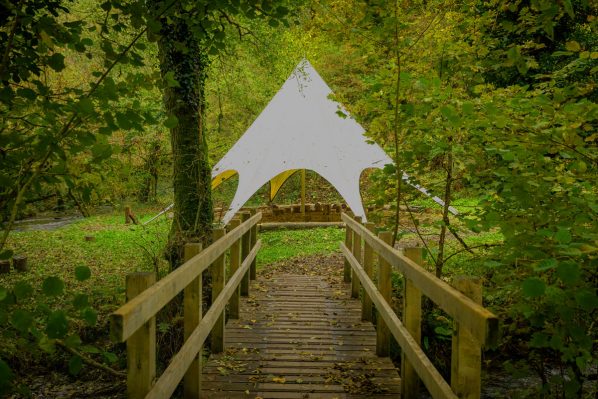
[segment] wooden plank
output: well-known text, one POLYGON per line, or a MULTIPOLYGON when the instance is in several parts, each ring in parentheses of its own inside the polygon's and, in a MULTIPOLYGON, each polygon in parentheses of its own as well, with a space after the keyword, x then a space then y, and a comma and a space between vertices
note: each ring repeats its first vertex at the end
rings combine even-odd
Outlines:
POLYGON ((117 342, 124 342, 138 329, 151 318, 189 284, 189 282, 201 275, 204 270, 221 255, 239 238, 261 220, 261 212, 241 225, 178 268, 159 281, 147 290, 127 303, 110 315, 111 327, 111 338, 117 342))
MULTIPOLYGON (((362 239, 357 231, 353 230, 352 241, 352 249, 354 257, 361 263, 362 261, 361 257, 362 251, 362 239)), ((360 286, 359 279, 357 279, 355 275, 352 275, 351 282, 351 298, 358 298, 359 294, 360 286)), ((356 223, 361 224, 361 216, 355 216, 354 219, 356 223)))
POLYGON ((188 368, 204 343, 210 331, 224 309, 230 297, 248 271, 251 263, 257 254, 261 245, 261 241, 258 241, 255 247, 249 254, 235 274, 231 278, 216 300, 204 316, 198 326, 182 346, 178 353, 172 359, 169 365, 146 397, 146 399, 160 399, 170 397, 174 391, 188 368))
MULTIPOLYGON (((479 342, 473 336, 469 330, 461 328, 458 322, 456 324, 452 339, 451 368, 451 386, 460 398, 469 399, 478 399, 481 395, 481 347, 479 342)), ((482 303, 482 286, 480 280, 468 277, 461 276, 453 280, 453 285, 461 292, 469 297, 477 303, 482 303)))
MULTIPOLYGON (((214 303, 224 288, 225 284, 225 255, 222 255, 210 266, 212 290, 212 303, 214 303)), ((221 353, 224 349, 225 310, 223 310, 220 314, 219 318, 217 319, 211 332, 211 346, 210 348, 213 353, 221 353)), ((213 229, 213 241, 216 241, 225 235, 225 229, 213 229)))
POLYGON ((413 281, 423 294, 427 296, 465 328, 469 329, 479 342, 485 345, 491 345, 497 343, 499 330, 497 317, 488 310, 473 301, 446 283, 420 267, 414 262, 401 254, 386 243, 382 241, 354 220, 343 214, 342 219, 353 231, 358 233, 364 240, 370 244, 375 251, 394 267, 398 269, 405 277, 413 281))
MULTIPOLYGON (((374 253, 371 246, 366 242, 364 244, 364 257, 363 255, 364 263, 364 269, 369 278, 373 280, 374 253)), ((361 299, 362 299, 362 320, 367 321, 373 321, 372 304, 371 299, 367 293, 363 292, 361 299)), ((375 230, 375 223, 367 222, 369 223, 365 223, 365 227, 372 232, 375 230)))
POLYGON ((391 332, 422 380, 424 384, 433 398, 448 398, 457 399, 457 397, 435 367, 412 337, 381 294, 377 290, 372 281, 368 278, 360 264, 347 247, 341 242, 341 250, 351 264, 353 270, 359 278, 366 290, 370 295, 379 315, 383 318, 391 332))
MULTIPOLYGON (((420 291, 411 280, 405 278, 404 282, 403 305, 403 321, 407 329, 417 344, 421 346, 421 316, 422 310, 421 295, 420 291)), ((419 386, 420 382, 416 372, 406 356, 402 355, 401 360, 401 377, 403 381, 402 390, 402 397, 419 397, 419 386)), ((417 247, 405 248, 405 255, 419 265, 423 265, 422 249, 417 247)))
MULTIPOLYGON (((230 275, 233 275, 238 269, 241 262, 241 243, 239 239, 231 245, 230 250, 230 275)), ((240 304, 239 299, 240 295, 240 290, 241 289, 237 288, 231 297, 229 304, 229 319, 239 319, 239 312, 240 304)), ((239 226, 241 222, 239 219, 232 219, 229 225, 232 230, 239 226)))
MULTIPOLYGON (((144 398, 146 394, 150 391, 153 381, 156 375, 156 345, 155 318, 151 318, 134 334, 127 341, 127 387, 128 397, 132 399, 144 398)), ((126 280, 126 296, 129 301, 140 294, 150 287, 155 283, 156 279, 155 273, 147 273, 135 273, 127 275, 126 280)))
MULTIPOLYGON (((389 263, 384 259, 380 257, 378 262, 377 285, 377 289, 387 304, 390 304, 392 291, 391 268, 389 263)), ((391 333, 384 319, 380 317, 377 317, 377 326, 376 330, 377 334, 376 347, 376 355, 386 357, 390 355, 390 343, 391 333)), ((392 239, 392 233, 388 232, 380 232, 379 238, 386 243, 390 243, 392 239)))
MULTIPOLYGON (((194 330, 200 323, 202 315, 202 277, 198 275, 184 290, 183 310, 184 316, 184 339, 187 340, 194 330)), ((197 398, 201 391, 201 380, 198 381, 198 376, 201 377, 201 361, 200 350, 185 374, 184 381, 183 394, 184 398, 197 398)), ((184 261, 186 262, 201 252, 202 248, 202 243, 190 243, 185 245, 184 250, 184 261)))
MULTIPOLYGON (((241 237, 241 261, 243 262, 249 253, 250 251, 251 231, 250 229, 241 237)), ((244 276, 240 285, 240 296, 249 296, 250 279, 249 273, 245 276, 244 276)), ((242 225, 249 219, 250 215, 247 211, 240 214, 242 225)))

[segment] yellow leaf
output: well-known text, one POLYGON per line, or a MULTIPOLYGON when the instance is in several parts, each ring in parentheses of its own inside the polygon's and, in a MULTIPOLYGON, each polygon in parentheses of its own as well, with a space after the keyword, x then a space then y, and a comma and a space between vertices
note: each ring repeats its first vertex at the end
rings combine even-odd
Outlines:
POLYGON ((284 384, 286 382, 286 378, 282 377, 273 377, 272 380, 273 382, 278 383, 284 384))
POLYGON ((568 51, 578 52, 582 49, 581 48, 580 44, 576 41, 568 41, 565 46, 568 51))

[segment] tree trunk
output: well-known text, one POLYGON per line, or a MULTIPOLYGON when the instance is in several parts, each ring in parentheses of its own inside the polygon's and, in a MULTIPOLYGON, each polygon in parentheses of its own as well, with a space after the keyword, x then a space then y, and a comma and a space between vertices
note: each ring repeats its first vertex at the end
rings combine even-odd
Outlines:
POLYGON ((204 125, 204 113, 205 107, 204 86, 208 64, 207 54, 185 20, 177 17, 172 13, 168 20, 162 20, 162 31, 158 43, 160 67, 163 79, 170 73, 179 84, 170 84, 164 90, 165 109, 168 117, 175 116, 179 123, 171 129, 171 140, 173 159, 174 215, 167 252, 172 270, 182 264, 184 244, 188 242, 202 242, 205 248, 210 243, 213 217, 211 193, 211 172, 208 159, 208 151, 204 125))

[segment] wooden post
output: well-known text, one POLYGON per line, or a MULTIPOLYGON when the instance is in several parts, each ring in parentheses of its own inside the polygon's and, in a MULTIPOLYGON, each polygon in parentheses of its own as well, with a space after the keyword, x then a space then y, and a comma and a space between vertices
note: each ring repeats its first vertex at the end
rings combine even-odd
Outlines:
MULTIPOLYGON (((186 341, 199 324, 202 318, 202 275, 192 280, 184 290, 184 301, 183 305, 184 315, 184 338, 186 341)), ((201 391, 202 355, 203 348, 202 346, 184 376, 184 399, 199 398, 201 391)), ((184 261, 186 262, 201 252, 202 248, 201 243, 190 243, 185 245, 184 250, 184 261)))
MULTIPOLYGON (((241 254, 241 239, 239 239, 231 246, 230 253, 230 274, 231 276, 237 271, 240 266, 241 260, 240 258, 241 254)), ((229 304, 229 317, 232 319, 239 319, 239 286, 237 288, 231 297, 229 304)), ((230 223, 230 228, 231 230, 239 226, 241 222, 239 219, 233 219, 230 223)))
MULTIPOLYGON (((128 398, 133 399, 139 399, 144 398, 151 388, 156 375, 156 343, 155 318, 152 318, 138 330, 126 341, 127 351, 127 384, 128 398)), ((146 272, 142 273, 134 273, 126 276, 126 293, 127 301, 129 301, 154 284, 156 280, 156 275, 152 272, 146 272)))
MULTIPOLYGON (((369 278, 373 280, 373 270, 374 252, 372 247, 364 239, 364 249, 363 266, 365 271, 369 278)), ((362 294, 362 320, 371 322, 373 320, 372 311, 372 301, 368 294, 364 290, 362 294)), ((374 232, 376 224, 369 222, 364 225, 369 231, 374 232)))
MULTIPOLYGON (((469 399, 478 399, 481 395, 481 345, 473 336, 469 330, 460 327, 459 323, 455 323, 455 327, 452 339, 451 374, 451 386, 453 390, 460 398, 469 399)), ((469 277, 462 276, 453 279, 453 286, 458 290, 478 304, 482 305, 482 286, 480 280, 469 277)))
MULTIPOLYGON (((378 290, 386 301, 390 304, 392 287, 391 280, 391 265, 379 255, 377 283, 378 290)), ((376 331, 377 335, 376 344, 376 352, 378 356, 383 357, 389 356, 390 352, 390 342, 391 334, 382 317, 377 317, 377 324, 376 331)), ((380 232, 378 236, 381 240, 388 244, 392 242, 392 232, 380 232)))
MULTIPOLYGON (((224 288, 225 284, 225 254, 223 254, 210 266, 212 289, 212 302, 213 304, 224 288)), ((211 332, 211 349, 212 353, 220 353, 224 351, 224 339, 225 317, 225 311, 222 311, 211 332)), ((216 241, 225 235, 225 229, 213 229, 213 241, 216 241)))
MULTIPOLYGON (((421 292, 415 285, 411 279, 404 278, 403 305, 403 323, 410 334, 417 343, 421 346, 421 311, 422 307, 421 300, 421 292)), ((419 397, 419 378, 413 366, 409 363, 404 354, 402 354, 401 361, 402 398, 419 397)), ((423 264, 422 248, 416 247, 405 249, 405 256, 415 262, 419 265, 423 264)))
POLYGON ((125 209, 125 224, 130 224, 128 223, 132 222, 137 225, 138 223, 138 221, 136 217, 132 211, 130 206, 126 206, 125 209))
POLYGON ((323 216, 324 214, 323 220, 326 221, 330 221, 330 204, 324 204, 323 209, 323 216))
POLYGON ((13 266, 15 270, 22 272, 28 271, 27 256, 23 255, 18 255, 13 257, 13 266))
MULTIPOLYGON (((361 238, 357 231, 353 231, 352 246, 352 250, 353 254, 360 264, 362 264, 362 260, 361 255, 362 251, 361 238)), ((358 276, 353 272, 351 282, 351 298, 358 298, 359 296, 360 284, 358 276)), ((355 215, 354 219, 359 223, 361 223, 361 217, 355 215)))
MULTIPOLYGON (((351 280, 351 266, 348 260, 346 258, 344 261, 344 282, 348 284, 351 280)), ((352 238, 353 236, 352 231, 348 225, 346 225, 345 244, 348 249, 352 249, 352 238)))
POLYGON ((301 173, 301 213, 304 221, 305 221, 306 209, 305 211, 306 195, 306 170, 302 168, 301 173))
MULTIPOLYGON (((257 240, 257 224, 256 224, 251 228, 250 245, 249 251, 251 251, 256 244, 257 240)), ((256 265, 257 261, 257 257, 255 258, 254 258, 250 266, 250 280, 256 280, 257 276, 257 269, 256 265)), ((256 214, 258 210, 254 209, 250 212, 252 216, 256 214)))
MULTIPOLYGON (((242 236, 241 245, 241 262, 243 262, 249 253, 250 251, 251 229, 242 236)), ((249 296, 249 285, 250 281, 249 270, 243 277, 240 286, 240 292, 241 296, 249 296)), ((244 223, 249 219, 250 215, 248 212, 242 212, 241 215, 241 222, 244 223)))
POLYGON ((5 274, 10 273, 10 260, 8 259, 2 259, 4 260, 0 260, 0 274, 5 274))

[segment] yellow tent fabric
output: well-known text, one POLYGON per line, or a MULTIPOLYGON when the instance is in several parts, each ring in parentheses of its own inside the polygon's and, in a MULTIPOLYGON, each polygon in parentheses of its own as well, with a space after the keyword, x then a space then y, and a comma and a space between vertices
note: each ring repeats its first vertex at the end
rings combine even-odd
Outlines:
MULTIPOLYGON (((298 169, 293 169, 281 173, 270 180, 270 201, 273 201, 276 196, 278 192, 284 184, 292 175, 298 171, 298 169)), ((237 174, 237 172, 233 170, 228 170, 218 175, 212 179, 212 191, 220 185, 220 184, 229 179, 237 174)))
POLYGON ((289 178, 299 170, 297 169, 292 169, 287 171, 286 171, 279 174, 270 180, 270 201, 273 201, 281 187, 286 181, 289 178))
POLYGON ((212 181, 211 186, 212 190, 219 186, 222 183, 232 177, 236 175, 238 173, 234 170, 227 170, 216 176, 212 179, 212 181))

